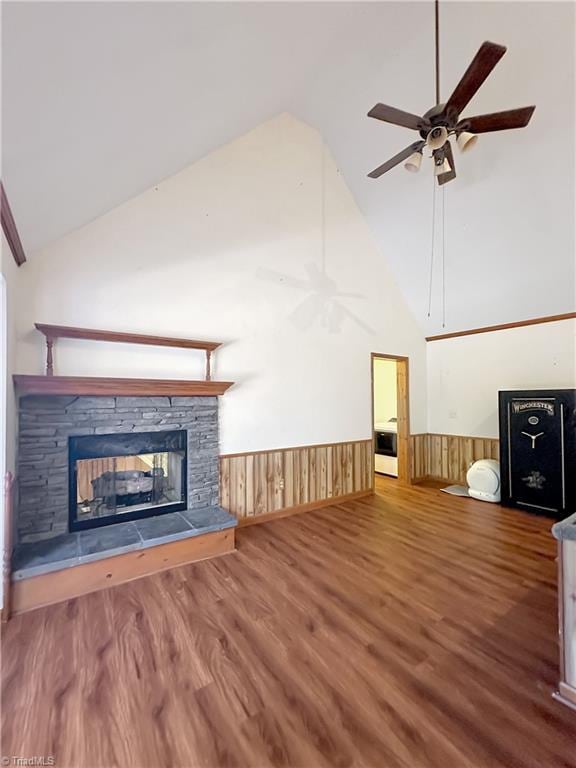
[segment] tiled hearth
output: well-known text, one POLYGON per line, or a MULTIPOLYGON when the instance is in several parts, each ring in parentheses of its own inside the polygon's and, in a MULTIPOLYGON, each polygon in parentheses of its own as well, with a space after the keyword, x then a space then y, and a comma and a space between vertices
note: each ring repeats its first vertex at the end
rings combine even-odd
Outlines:
POLYGON ((129 552, 222 530, 236 526, 236 518, 220 508, 212 508, 170 513, 131 522, 127 522, 79 532, 66 534, 34 543, 17 546, 14 557, 13 580, 27 578, 129 552))

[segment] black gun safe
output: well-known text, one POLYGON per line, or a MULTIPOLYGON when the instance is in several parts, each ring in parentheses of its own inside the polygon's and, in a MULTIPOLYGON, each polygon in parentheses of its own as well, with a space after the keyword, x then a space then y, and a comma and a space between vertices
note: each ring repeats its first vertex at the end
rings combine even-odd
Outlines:
POLYGON ((562 518, 576 511, 576 390, 557 390, 499 391, 500 454, 502 503, 507 506, 516 506, 527 510, 562 518))

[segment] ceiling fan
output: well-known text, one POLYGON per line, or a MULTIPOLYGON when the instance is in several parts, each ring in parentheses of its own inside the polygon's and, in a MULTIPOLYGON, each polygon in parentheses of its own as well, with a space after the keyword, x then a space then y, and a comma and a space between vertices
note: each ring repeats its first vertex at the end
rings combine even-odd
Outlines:
POLYGON ((436 74, 436 104, 421 117, 378 102, 367 114, 379 120, 411 129, 419 132, 421 139, 413 143, 367 175, 376 179, 406 159, 405 169, 415 172, 419 170, 424 148, 431 150, 434 163, 434 173, 440 186, 456 178, 455 164, 450 139, 455 136, 460 151, 468 150, 476 143, 477 134, 525 127, 531 118, 536 106, 525 107, 461 119, 461 114, 507 50, 504 46, 487 41, 483 43, 449 99, 444 103, 440 103, 439 74, 439 29, 438 0, 435 0, 435 52, 436 74))

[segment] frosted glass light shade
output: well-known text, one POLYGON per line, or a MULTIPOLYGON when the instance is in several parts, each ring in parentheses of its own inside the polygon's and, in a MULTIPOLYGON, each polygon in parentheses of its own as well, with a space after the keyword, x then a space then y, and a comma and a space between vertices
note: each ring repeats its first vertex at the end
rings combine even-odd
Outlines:
POLYGON ((427 139, 427 143, 428 147, 432 150, 438 149, 444 145, 448 137, 448 132, 445 126, 437 126, 428 133, 427 139))
POLYGON ((459 133, 457 137, 457 144, 460 151, 463 152, 467 151, 473 147, 476 143, 478 138, 477 135, 469 132, 464 131, 459 133))
POLYGON ((404 165, 404 168, 408 171, 415 173, 419 171, 420 169, 422 158, 422 152, 414 152, 408 159, 404 165))

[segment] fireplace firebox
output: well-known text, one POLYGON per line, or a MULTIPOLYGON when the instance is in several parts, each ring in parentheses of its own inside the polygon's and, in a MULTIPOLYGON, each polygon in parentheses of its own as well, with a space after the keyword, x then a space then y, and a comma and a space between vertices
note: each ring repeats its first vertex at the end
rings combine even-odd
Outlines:
POLYGON ((80 436, 70 437, 68 442, 69 472, 69 530, 76 531, 187 509, 187 430, 166 431, 80 436))

